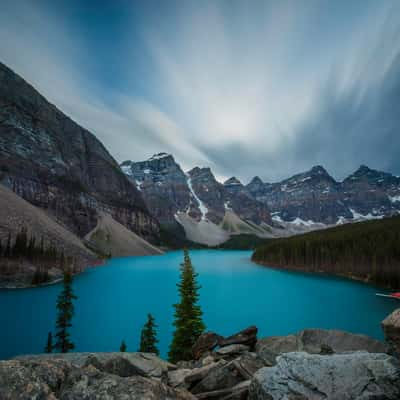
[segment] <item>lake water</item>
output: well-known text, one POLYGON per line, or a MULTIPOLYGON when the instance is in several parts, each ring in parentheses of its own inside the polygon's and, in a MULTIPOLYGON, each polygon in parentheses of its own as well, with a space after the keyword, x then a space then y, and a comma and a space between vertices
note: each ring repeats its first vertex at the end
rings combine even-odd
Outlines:
MULTIPOLYGON (((399 305, 395 300, 375 296, 376 288, 360 283, 338 278, 276 270, 256 265, 250 261, 251 251, 197 250, 190 252, 193 264, 199 274, 201 303, 207 328, 223 335, 229 335, 250 325, 259 326, 259 336, 284 335, 306 328, 336 328, 369 335, 379 339, 383 338, 380 326, 381 320, 399 305)), ((73 322, 72 337, 78 351, 118 351, 121 340, 125 339, 129 351, 137 351, 140 331, 149 311, 154 315, 158 324, 159 345, 162 355, 166 356, 172 333, 173 304, 178 300, 176 286, 179 276, 179 265, 183 258, 181 250, 160 256, 120 258, 112 259, 104 266, 88 270, 74 279, 74 289, 79 298, 76 302, 76 312, 73 322)), ((0 358, 7 358, 19 354, 42 352, 49 331, 55 328, 55 302, 62 285, 58 284, 40 288, 13 290, 0 290, 0 358)))

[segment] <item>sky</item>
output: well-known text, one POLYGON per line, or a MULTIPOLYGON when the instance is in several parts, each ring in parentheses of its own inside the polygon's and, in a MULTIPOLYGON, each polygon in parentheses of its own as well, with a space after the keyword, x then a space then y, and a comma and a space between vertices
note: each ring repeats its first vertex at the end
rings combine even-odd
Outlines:
POLYGON ((247 183, 255 174, 270 183, 321 164, 339 181, 363 164, 400 176, 400 1, 396 0, 262 0, 158 0, 0 0, 0 60, 24 78, 60 109, 97 136, 119 162, 126 160, 141 161, 158 152, 171 152, 185 170, 195 166, 210 167, 219 180, 234 176, 247 183))

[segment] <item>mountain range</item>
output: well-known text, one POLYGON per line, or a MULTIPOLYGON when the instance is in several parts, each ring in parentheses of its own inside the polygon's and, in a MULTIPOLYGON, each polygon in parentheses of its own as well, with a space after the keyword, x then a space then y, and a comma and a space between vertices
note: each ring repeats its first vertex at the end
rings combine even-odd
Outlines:
POLYGON ((196 167, 186 173, 181 168, 172 155, 161 152, 142 162, 124 161, 120 167, 141 193, 146 204, 156 218, 164 225, 179 224, 183 227, 189 240, 214 245, 226 240, 228 234, 249 233, 264 237, 280 237, 339 224, 386 217, 400 213, 400 178, 388 173, 375 170, 363 165, 342 181, 337 181, 321 166, 314 166, 309 170, 275 183, 263 182, 257 175, 247 184, 243 184, 234 176, 222 183, 218 182, 210 169, 196 167))
MULTIPOLYGON (((234 176, 222 183, 217 180, 210 168, 195 167, 185 172, 171 154, 159 153, 144 161, 124 161, 120 166, 99 140, 90 132, 77 124, 48 101, 26 81, 0 62, 0 183, 32 206, 42 210, 58 225, 72 234, 85 245, 87 259, 97 254, 117 255, 142 254, 157 252, 153 245, 165 245, 162 237, 177 235, 182 239, 207 245, 218 245, 235 234, 252 234, 263 238, 287 236, 332 225, 394 215, 400 212, 400 178, 363 166, 342 181, 337 181, 321 166, 316 166, 307 171, 275 183, 264 182, 257 176, 245 185, 234 176), (119 244, 126 235, 130 235, 123 250, 119 244)), ((0 225, 0 240, 4 241, 11 226, 16 231, 26 222, 20 221, 16 224, 11 223, 0 225)))

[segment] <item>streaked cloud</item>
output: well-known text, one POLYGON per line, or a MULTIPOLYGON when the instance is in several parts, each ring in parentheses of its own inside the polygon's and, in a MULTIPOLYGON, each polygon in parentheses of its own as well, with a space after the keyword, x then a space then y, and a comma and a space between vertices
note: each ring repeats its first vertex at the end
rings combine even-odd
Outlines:
MULTIPOLYGON (((4 3, 0 21, 0 59, 24 77, 60 108, 97 135, 119 161, 126 159, 141 160, 158 151, 172 152, 185 168, 208 165, 221 177, 235 175, 247 181, 256 174, 267 180, 276 180, 317 164, 324 164, 334 176, 341 178, 362 163, 399 174, 400 126, 400 4, 395 1, 247 1, 204 1, 150 2, 148 7, 122 2, 117 4, 128 17, 118 33, 110 29, 110 42, 99 49, 83 36, 70 14, 46 1, 35 3, 16 1, 4 3), (109 60, 111 69, 123 72, 105 78, 97 64, 109 60)), ((108 29, 99 22, 92 30, 108 29)))

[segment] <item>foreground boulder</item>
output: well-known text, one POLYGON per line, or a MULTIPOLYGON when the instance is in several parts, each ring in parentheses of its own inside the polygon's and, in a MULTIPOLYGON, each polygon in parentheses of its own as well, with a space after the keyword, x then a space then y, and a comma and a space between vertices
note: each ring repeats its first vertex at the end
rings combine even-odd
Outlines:
MULTIPOLYGON (((121 376, 116 373, 103 372, 91 363, 79 366, 64 358, 63 354, 57 357, 37 357, 18 359, 0 362, 0 400, 28 399, 65 400, 96 399, 113 399, 136 400, 142 399, 151 400, 165 399, 174 400, 191 400, 195 399, 189 392, 172 388, 163 383, 157 378, 144 377, 133 372, 131 376, 121 376)), ((107 362, 111 362, 115 359, 110 357, 107 362)), ((117 362, 126 358, 119 357, 117 362)))
POLYGON ((393 357, 385 354, 374 354, 366 352, 360 352, 344 354, 324 355, 313 355, 303 352, 288 353, 278 357, 276 367, 263 368, 256 372, 250 386, 248 400, 285 400, 289 399, 304 400, 309 399, 318 400, 322 399, 339 400, 384 399, 391 400, 400 399, 400 367, 397 360, 393 357))
POLYGON ((400 356, 400 308, 391 313, 391 314, 382 321, 382 327, 384 332, 385 338, 389 345, 392 352, 398 356, 400 356))
POLYGON ((91 365, 101 371, 125 377, 137 375, 145 377, 156 378, 162 378, 167 376, 168 371, 176 369, 176 366, 162 359, 151 353, 144 353, 116 352, 104 353, 101 352, 97 353, 78 353, 56 354, 45 354, 21 356, 15 358, 19 360, 31 360, 47 362, 53 360, 61 359, 68 362, 73 366, 79 368, 91 365))
POLYGON ((306 329, 293 335, 269 337, 258 340, 256 347, 257 354, 269 365, 274 365, 278 356, 285 353, 303 351, 312 354, 319 354, 353 352, 362 350, 372 353, 386 353, 389 348, 385 343, 364 335, 354 334, 348 332, 336 330, 314 329, 306 329))

